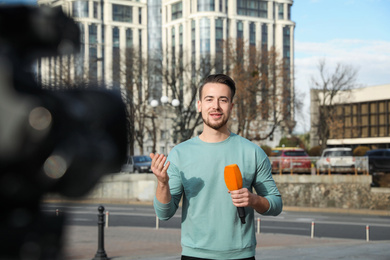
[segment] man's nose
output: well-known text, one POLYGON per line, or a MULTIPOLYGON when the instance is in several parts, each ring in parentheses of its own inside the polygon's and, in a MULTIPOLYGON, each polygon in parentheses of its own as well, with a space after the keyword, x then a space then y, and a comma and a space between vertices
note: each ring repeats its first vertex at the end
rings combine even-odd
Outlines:
POLYGON ((212 104, 213 108, 218 109, 220 108, 220 105, 219 100, 214 100, 214 102, 212 104))

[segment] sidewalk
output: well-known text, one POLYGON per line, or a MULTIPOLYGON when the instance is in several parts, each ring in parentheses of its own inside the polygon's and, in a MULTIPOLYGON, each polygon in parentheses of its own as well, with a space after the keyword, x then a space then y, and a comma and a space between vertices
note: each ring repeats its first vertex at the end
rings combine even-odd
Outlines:
MULTIPOLYGON (((269 259, 287 259, 291 260, 314 259, 359 259, 390 260, 390 241, 383 241, 367 242, 363 240, 340 239, 326 238, 314 238, 292 235, 262 233, 257 235, 258 246, 256 252, 256 260, 269 259)), ((104 229, 105 235, 105 244, 104 248, 109 259, 128 260, 138 259, 145 260, 179 260, 181 251, 180 242, 180 229, 160 229, 137 227, 109 227, 104 229)), ((98 245, 98 227, 74 226, 66 226, 65 229, 63 251, 64 260, 82 260, 93 259, 97 251, 98 245)))

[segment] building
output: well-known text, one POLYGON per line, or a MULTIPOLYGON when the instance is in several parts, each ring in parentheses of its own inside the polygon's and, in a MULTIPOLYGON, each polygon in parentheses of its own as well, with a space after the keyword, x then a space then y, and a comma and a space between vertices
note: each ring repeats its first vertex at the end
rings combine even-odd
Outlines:
MULTIPOLYGON (((353 89, 350 91, 345 91, 339 92, 335 98, 335 113, 336 113, 334 125, 330 130, 330 135, 326 145, 330 147, 339 146, 345 146, 354 148, 360 145, 368 146, 372 149, 383 148, 390 148, 390 84, 353 89)), ((317 132, 317 127, 319 118, 318 113, 318 104, 315 97, 315 90, 311 90, 311 119, 310 142, 312 147, 320 144, 317 132)))
MULTIPOLYGON (((62 78, 86 78, 102 82, 109 87, 126 88, 125 85, 136 85, 133 95, 138 101, 149 102, 154 99, 159 100, 161 96, 173 96, 166 81, 158 72, 165 68, 178 68, 178 62, 192 64, 188 72, 189 78, 199 77, 199 70, 206 71, 210 63, 203 60, 214 60, 215 62, 211 72, 223 72, 228 65, 221 44, 229 39, 242 39, 244 49, 254 48, 267 49, 275 48, 285 62, 284 69, 288 72, 289 83, 284 85, 289 97, 282 101, 288 111, 289 128, 283 124, 277 128, 271 138, 261 143, 271 146, 276 146, 282 136, 289 133, 294 120, 294 79, 294 33, 295 23, 291 21, 292 0, 147 0, 38 0, 39 5, 59 6, 76 21, 80 28, 82 45, 80 53, 75 57, 65 57, 60 60, 55 58, 42 59, 39 66, 42 80, 56 85, 62 78), (145 60, 146 67, 141 67, 140 62, 127 62, 130 47, 132 56, 137 55, 140 60, 145 60), (69 64, 70 72, 61 72, 63 66, 54 66, 60 64, 69 64)), ((159 136, 156 149, 159 152, 167 152, 174 144, 170 130, 164 129, 159 136)), ((190 102, 192 91, 185 89, 184 78, 178 80, 178 88, 182 96, 180 102, 186 104, 190 102)), ((145 153, 151 151, 150 139, 146 138, 147 148, 145 153)))

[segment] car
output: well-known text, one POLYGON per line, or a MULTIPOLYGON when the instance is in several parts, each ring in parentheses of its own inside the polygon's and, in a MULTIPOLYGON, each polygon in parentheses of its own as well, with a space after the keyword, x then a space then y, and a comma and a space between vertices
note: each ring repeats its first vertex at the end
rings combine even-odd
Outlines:
POLYGON ((351 148, 338 147, 334 148, 326 148, 322 153, 320 159, 316 163, 316 168, 321 172, 326 172, 330 170, 332 172, 342 172, 346 173, 350 172, 354 172, 355 168, 355 159, 353 156, 351 148))
POLYGON ((390 172, 390 149, 375 149, 373 150, 367 151, 365 155, 366 156, 368 157, 369 168, 369 172, 371 173, 378 172, 390 172))
POLYGON ((271 157, 272 165, 272 172, 276 173, 281 171, 284 172, 305 173, 309 173, 311 168, 311 161, 308 155, 303 148, 286 148, 284 149, 279 149, 275 155, 275 157, 271 157))
POLYGON ((147 173, 152 173, 151 166, 152 159, 147 155, 137 155, 135 156, 131 156, 127 158, 126 162, 122 166, 121 172, 147 173))
POLYGON ((134 172, 134 167, 133 160, 131 156, 127 156, 127 157, 124 163, 121 168, 121 172, 132 173, 134 172))
POLYGON ((302 148, 294 147, 287 147, 281 146, 283 147, 278 147, 272 148, 270 156, 278 156, 279 152, 282 150, 302 150, 302 148))

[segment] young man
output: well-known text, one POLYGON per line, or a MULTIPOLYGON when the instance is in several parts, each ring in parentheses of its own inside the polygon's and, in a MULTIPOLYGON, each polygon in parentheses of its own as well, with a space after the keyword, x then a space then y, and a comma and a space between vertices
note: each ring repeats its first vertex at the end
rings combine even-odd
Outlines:
POLYGON ((230 132, 227 125, 233 106, 233 98, 235 94, 235 83, 231 78, 223 74, 209 75, 199 90, 198 111, 202 114, 203 122, 203 131, 200 135, 178 145, 170 153, 168 158, 160 154, 151 154, 152 162, 152 169, 158 181, 154 206, 156 213, 161 220, 167 220, 173 216, 178 208, 181 197, 183 196, 182 211, 182 259, 254 259, 256 244, 254 221, 254 210, 261 214, 277 216, 282 210, 282 200, 271 174, 271 166, 268 158, 261 148, 248 140, 230 132), (228 191, 224 181, 224 167, 236 163, 240 168, 243 179, 243 189, 228 191), (236 207, 245 207, 246 219, 246 224, 242 224, 238 216, 236 207), (256 189, 256 194, 252 193, 252 188, 256 189))

